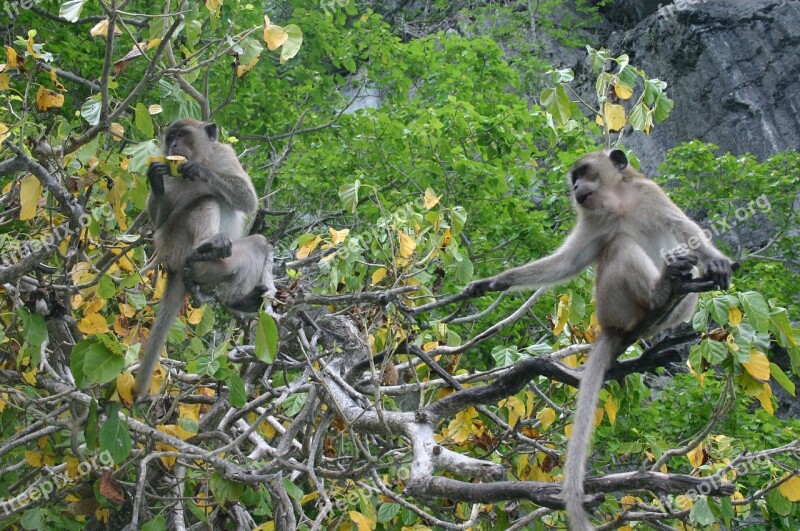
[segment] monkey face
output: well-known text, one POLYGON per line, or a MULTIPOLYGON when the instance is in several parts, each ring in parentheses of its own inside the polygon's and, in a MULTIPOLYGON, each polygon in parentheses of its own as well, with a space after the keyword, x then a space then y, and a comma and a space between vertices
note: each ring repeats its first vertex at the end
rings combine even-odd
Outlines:
POLYGON ((166 155, 171 156, 178 155, 190 160, 205 156, 211 145, 218 140, 217 126, 213 123, 206 123, 191 119, 182 119, 174 122, 167 129, 164 140, 164 150, 166 155))
POLYGON ((628 165, 627 157, 620 149, 589 154, 581 158, 573 167, 568 176, 568 181, 572 189, 572 197, 577 207, 587 211, 610 212, 617 212, 620 208, 619 195, 616 190, 625 180, 624 172, 628 165))

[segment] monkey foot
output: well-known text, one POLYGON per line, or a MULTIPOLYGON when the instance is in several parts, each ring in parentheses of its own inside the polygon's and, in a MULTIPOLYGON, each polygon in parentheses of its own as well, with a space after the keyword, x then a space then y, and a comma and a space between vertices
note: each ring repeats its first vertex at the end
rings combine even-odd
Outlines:
POLYGON ((258 285, 250 293, 239 299, 232 301, 226 301, 225 306, 232 310, 247 313, 255 313, 260 309, 264 293, 268 292, 268 287, 265 285, 258 285))
POLYGON ((232 253, 232 243, 229 237, 222 234, 217 234, 208 241, 198 246, 194 251, 192 255, 187 258, 187 265, 193 262, 206 261, 210 261, 230 257, 232 253))

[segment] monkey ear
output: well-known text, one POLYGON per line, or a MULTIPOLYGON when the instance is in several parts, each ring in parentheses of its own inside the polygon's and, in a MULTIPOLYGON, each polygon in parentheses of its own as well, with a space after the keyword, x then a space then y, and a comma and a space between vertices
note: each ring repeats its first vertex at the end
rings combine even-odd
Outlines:
POLYGON ((621 171, 628 167, 628 161, 627 157, 624 152, 618 149, 615 149, 609 153, 609 159, 613 162, 617 169, 621 171))
POLYGON ((213 122, 205 124, 204 129, 209 139, 213 142, 217 141, 218 137, 218 129, 215 123, 213 122))

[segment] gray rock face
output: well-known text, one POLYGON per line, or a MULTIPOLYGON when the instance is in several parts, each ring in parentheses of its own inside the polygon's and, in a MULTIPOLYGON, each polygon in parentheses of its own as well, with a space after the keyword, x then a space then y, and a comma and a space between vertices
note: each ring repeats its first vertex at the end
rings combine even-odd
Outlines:
POLYGON ((684 141, 695 139, 713 143, 735 154, 750 152, 761 158, 783 151, 800 147, 800 0, 677 0, 647 15, 654 6, 646 2, 635 2, 637 9, 623 7, 624 1, 607 11, 610 21, 620 23, 644 16, 635 26, 626 30, 620 27, 602 44, 616 53, 629 53, 632 63, 644 69, 649 75, 669 82, 668 93, 675 102, 675 108, 667 121, 656 126, 651 137, 635 134, 624 142, 641 157, 644 170, 652 172, 663 158, 665 151, 684 141))

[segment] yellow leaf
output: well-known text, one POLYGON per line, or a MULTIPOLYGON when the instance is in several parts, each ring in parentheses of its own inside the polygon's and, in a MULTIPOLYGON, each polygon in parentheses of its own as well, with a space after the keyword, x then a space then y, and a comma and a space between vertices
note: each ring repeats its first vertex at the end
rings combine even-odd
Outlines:
POLYGON ((600 425, 602 421, 604 414, 604 412, 602 408, 597 408, 595 414, 595 419, 594 426, 596 427, 600 425))
POLYGON ((618 406, 614 396, 610 395, 609 396, 604 405, 604 409, 608 417, 611 424, 615 424, 617 411, 618 411, 618 406))
POLYGON ((38 468, 42 466, 43 462, 43 457, 42 453, 36 451, 30 450, 26 450, 24 453, 25 460, 30 466, 38 468))
POLYGON ((8 393, 4 393, 0 394, 0 412, 1 414, 4 410, 7 404, 8 398, 8 393))
POLYGON ((620 499, 620 501, 623 511, 627 511, 634 507, 637 501, 637 498, 630 496, 625 496, 620 499))
POLYGON ((240 64, 237 66, 236 75, 239 79, 240 78, 253 69, 259 61, 260 57, 256 56, 247 64, 240 64))
POLYGON ((122 140, 125 130, 123 126, 118 123, 114 122, 109 125, 109 132, 113 140, 118 142, 122 140))
POLYGON ((536 417, 541 423, 542 429, 545 430, 556 420, 557 414, 552 408, 546 407, 537 413, 536 417))
POLYGON ((203 316, 204 311, 204 307, 199 308, 194 308, 190 311, 188 313, 187 317, 187 321, 189 324, 196 325, 200 322, 203 316))
POLYGON ((438 204, 442 196, 443 195, 436 196, 432 188, 428 187, 425 191, 424 196, 424 209, 429 210, 438 204))
POLYGON ((572 433, 573 429, 573 424, 571 423, 569 424, 567 424, 564 429, 565 433, 565 434, 568 439, 571 438, 572 433))
POLYGON ((266 14, 264 17, 264 25, 263 38, 269 50, 274 51, 282 45, 288 40, 288 34, 282 27, 272 24, 266 14))
POLYGON ((18 69, 18 55, 14 49, 10 46, 6 46, 5 49, 7 57, 7 69, 11 70, 12 69, 18 69))
POLYGON ((741 311, 737 308, 733 307, 729 309, 729 313, 728 318, 729 322, 733 327, 737 327, 741 323, 743 315, 741 311))
POLYGON ((275 531, 275 526, 274 521, 267 521, 252 530, 253 531, 275 531))
POLYGON ((405 233, 401 232, 400 235, 400 256, 403 258, 410 258, 413 254, 416 248, 416 241, 412 237, 405 233))
POLYGON ((331 235, 333 245, 338 245, 344 241, 347 237, 349 233, 349 229, 343 229, 338 231, 332 228, 329 228, 329 232, 331 235))
MULTIPOLYGON (((108 32, 109 19, 106 18, 97 23, 90 31, 90 35, 94 37, 102 36, 107 38, 108 32)), ((113 31, 115 35, 121 35, 122 31, 116 23, 113 31)))
POLYGON ((38 207, 38 203, 42 196, 43 191, 43 187, 40 181, 34 175, 28 175, 20 181, 20 199, 21 205, 20 216, 20 220, 26 220, 35 218, 38 207))
POLYGON ((80 460, 76 457, 71 456, 67 456, 64 460, 66 467, 66 471, 68 476, 74 478, 79 476, 79 470, 80 460))
POLYGON ((25 450, 25 459, 31 467, 39 468, 42 464, 44 462, 42 453, 34 450, 25 450))
POLYGON ((515 427, 519 419, 525 416, 525 405, 518 397, 511 395, 504 401, 503 406, 507 408, 509 413, 508 420, 511 427, 515 427))
MULTIPOLYGON (((6 73, 0 73, 0 90, 5 90, 9 89, 10 85, 10 76, 6 73)), ((3 131, 0 129, 0 141, 4 140, 3 139, 2 135, 3 131)), ((5 128, 7 130, 6 126, 0 123, 0 128, 5 128)))
POLYGON ((553 332, 553 334, 557 336, 561 334, 568 321, 570 310, 570 303, 571 299, 569 295, 562 295, 559 299, 557 310, 557 317, 553 332))
POLYGON ((692 467, 696 468, 702 465, 705 459, 706 453, 702 443, 687 453, 687 457, 692 467))
POLYGON ((35 366, 29 370, 22 372, 21 375, 24 382, 35 387, 36 383, 36 378, 37 370, 35 366))
POLYGON ((388 270, 385 268, 379 268, 372 273, 371 277, 372 285, 376 285, 382 281, 388 274, 388 270))
POLYGON ((109 521, 111 508, 98 507, 95 511, 94 514, 97 520, 102 523, 106 525, 109 521))
POLYGON ((319 496, 318 490, 310 493, 303 496, 300 501, 300 505, 303 505, 309 501, 316 500, 319 496))
POLYGON ((295 256, 299 259, 302 259, 308 257, 322 240, 318 235, 317 237, 310 241, 304 244, 299 246, 295 256))
POLYGON ((750 354, 750 358, 748 362, 743 363, 743 365, 749 374, 754 378, 765 383, 770 377, 770 373, 769 362, 765 354, 756 349, 751 349, 750 354))
POLYGON ((573 355, 563 358, 561 361, 564 365, 571 368, 575 368, 578 367, 578 362, 577 355, 573 355))
POLYGON ((213 13, 218 11, 221 6, 223 2, 223 0, 206 0, 205 4, 207 8, 208 9, 213 13))
POLYGON ((783 496, 792 502, 796 502, 800 501, 800 477, 794 476, 788 480, 784 482, 779 485, 778 489, 783 496))
POLYGON ((64 102, 64 96, 54 91, 46 89, 42 86, 40 86, 36 95, 36 102, 37 108, 41 111, 46 111, 51 108, 59 108, 63 106, 64 102))
POLYGON ((127 371, 123 371, 116 379, 117 391, 123 403, 127 407, 132 406, 134 401, 133 396, 133 389, 135 380, 131 373, 127 371))
POLYGON ((95 313, 91 313, 86 315, 78 322, 77 327, 83 334, 91 335, 109 332, 109 326, 105 319, 102 315, 95 313))
POLYGON ((457 413, 448 426, 448 432, 450 435, 451 440, 458 444, 462 443, 468 440, 473 431, 473 422, 478 416, 477 410, 471 406, 470 407, 457 413))
MULTIPOLYGON (((625 108, 621 105, 610 103, 606 103, 604 107, 605 116, 608 121, 610 131, 620 131, 624 126, 626 122, 625 108)), ((603 126, 604 124, 603 117, 599 114, 596 119, 597 124, 603 126)))
POLYGON ((376 522, 365 515, 359 512, 355 511, 351 511, 348 513, 352 522, 356 524, 357 527, 357 531, 370 531, 376 526, 376 522))
POLYGON ((90 303, 84 308, 84 314, 93 313, 97 313, 104 306, 106 301, 103 299, 99 297, 92 299, 90 303))
POLYGON ((631 98, 633 94, 633 88, 622 84, 623 83, 616 83, 614 87, 615 92, 618 97, 623 100, 627 100, 631 98))
POLYGON ((428 352, 440 345, 438 341, 430 341, 432 342, 427 342, 422 345, 422 347, 423 351, 428 352))
POLYGON ((771 399, 772 395, 771 386, 767 383, 763 383, 763 390, 757 397, 763 409, 771 415, 774 415, 774 410, 771 399))

